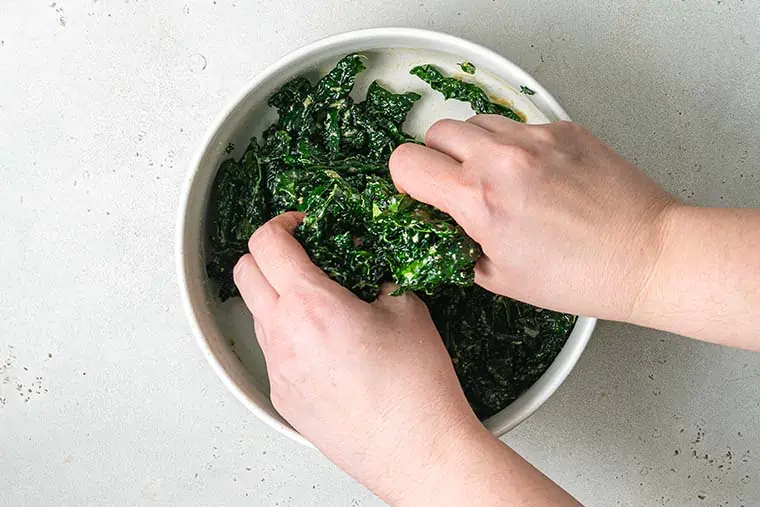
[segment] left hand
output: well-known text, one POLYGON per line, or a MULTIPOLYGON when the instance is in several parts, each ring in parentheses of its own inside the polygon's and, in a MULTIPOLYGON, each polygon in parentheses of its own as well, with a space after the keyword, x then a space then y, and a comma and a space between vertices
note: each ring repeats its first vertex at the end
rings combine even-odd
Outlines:
POLYGON ((248 245, 251 253, 241 258, 234 271, 235 281, 255 321, 256 333, 267 363, 272 402, 280 414, 336 464, 392 504, 440 489, 441 476, 436 471, 445 470, 443 463, 459 463, 465 453, 476 449, 473 439, 497 444, 474 416, 459 385, 450 358, 423 302, 410 292, 400 296, 381 295, 373 304, 366 303, 326 276, 311 260, 292 234, 304 215, 292 211, 274 218, 255 232, 248 245))

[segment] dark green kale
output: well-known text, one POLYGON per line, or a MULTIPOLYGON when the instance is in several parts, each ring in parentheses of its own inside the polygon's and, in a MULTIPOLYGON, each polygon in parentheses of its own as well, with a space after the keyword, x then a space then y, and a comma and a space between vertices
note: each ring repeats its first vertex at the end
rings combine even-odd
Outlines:
POLYGON ((472 285, 474 265, 481 252, 479 248, 448 215, 398 193, 390 180, 387 160, 398 145, 415 140, 402 129, 406 117, 421 95, 412 92, 395 94, 375 82, 370 84, 364 101, 356 103, 350 96, 358 73, 365 69, 361 55, 348 55, 314 85, 300 76, 287 83, 270 98, 269 105, 277 110, 280 120, 264 132, 261 150, 255 143, 237 166, 232 160, 224 166, 217 181, 218 193, 239 199, 216 215, 217 236, 232 234, 236 239, 233 249, 218 241, 212 241, 213 254, 209 267, 210 277, 221 279, 222 297, 236 293, 229 277, 235 257, 244 253, 247 239, 256 227, 272 216, 290 210, 306 212, 306 218, 295 234, 315 263, 334 279, 366 300, 375 299, 382 281, 395 281, 400 291, 414 290, 432 294, 440 285, 472 285), (245 181, 247 172, 236 168, 254 155, 259 172, 256 180, 258 215, 249 219, 252 193, 239 193, 237 180, 229 180, 228 172, 245 181))
MULTIPOLYGON (((363 56, 348 55, 314 85, 301 76, 288 82, 270 98, 269 104, 277 110, 280 119, 262 133, 261 144, 252 139, 241 160, 227 159, 221 164, 214 185, 211 206, 210 254, 206 272, 217 283, 222 301, 239 294, 232 280, 232 267, 247 250, 247 241, 256 228, 275 215, 291 210, 303 211, 306 217, 294 234, 315 263, 332 278, 368 302, 376 298, 382 282, 394 281, 399 287, 395 294, 413 290, 423 297, 446 344, 464 390, 477 415, 483 419, 504 408, 536 380, 551 363, 563 345, 573 325, 575 317, 546 311, 495 295, 473 285, 474 266, 482 250, 447 214, 398 192, 389 178, 388 161, 393 150, 404 142, 418 142, 403 130, 403 122, 420 97, 419 93, 393 93, 376 82, 370 83, 365 100, 357 102, 350 96, 358 74, 365 69, 363 56)), ((521 122, 521 117, 513 110, 492 102, 478 86, 443 76, 431 65, 411 70, 447 97, 468 101, 476 112, 499 113, 521 122)))
POLYGON ((474 283, 474 266, 481 253, 480 247, 447 215, 432 207, 414 200, 407 195, 398 193, 393 185, 387 180, 377 178, 368 183, 364 193, 367 197, 366 203, 372 214, 367 223, 367 228, 385 258, 393 280, 399 287, 395 294, 410 290, 433 295, 443 283, 450 285, 468 286, 474 283))
POLYGON ((476 71, 476 66, 470 62, 468 60, 464 62, 458 64, 460 68, 463 72, 471 75, 475 73, 476 71))
POLYGON ((545 310, 491 293, 477 286, 447 288, 432 296, 423 296, 450 355, 466 397, 478 417, 484 419, 498 412, 515 400, 539 378, 551 364, 564 345, 576 321, 575 316, 545 310))
POLYGON ((433 89, 441 93, 445 99, 454 99, 469 103, 474 112, 478 114, 498 114, 519 122, 525 121, 516 111, 504 105, 492 102, 486 93, 477 85, 454 78, 445 76, 434 65, 428 65, 417 66, 411 69, 410 73, 418 77, 429 84, 433 89))
MULTIPOLYGON (((369 213, 362 192, 348 179, 342 177, 334 170, 317 171, 318 176, 311 182, 314 186, 306 193, 302 208, 306 215, 302 225, 296 230, 296 237, 302 244, 312 260, 333 279, 349 289, 363 299, 370 301, 376 298, 381 282, 387 275, 387 266, 381 252, 377 251, 375 240, 366 232, 366 225, 369 213)), ((348 177, 361 180, 362 176, 348 177)))
POLYGON ((239 294, 232 280, 232 269, 237 261, 247 250, 247 242, 253 232, 269 218, 264 172, 260 159, 259 147, 254 137, 240 160, 228 159, 221 164, 215 180, 212 201, 215 209, 214 224, 210 239, 213 252, 207 268, 210 277, 220 282, 220 296, 223 300, 239 294))
MULTIPOLYGON (((401 94, 395 94, 382 87, 376 80, 369 85, 366 100, 363 104, 368 116, 379 119, 383 119, 398 127, 404 122, 408 114, 416 102, 421 99, 421 95, 413 92, 409 92, 401 94)), ((404 140, 409 136, 404 135, 404 140)))
POLYGON ((320 108, 328 107, 333 104, 348 97, 353 89, 357 75, 367 68, 363 63, 364 57, 357 54, 351 54, 341 59, 332 70, 327 73, 316 85, 314 90, 314 99, 315 107, 320 108))
POLYGON ((406 142, 414 141, 413 137, 402 130, 402 125, 408 113, 421 96, 412 92, 401 94, 395 94, 387 90, 374 81, 368 88, 366 101, 356 104, 345 102, 341 104, 343 110, 339 112, 339 127, 342 138, 341 143, 347 150, 383 166, 387 166, 387 161, 395 147, 406 142))
POLYGON ((398 192, 388 179, 374 175, 352 175, 342 176, 335 170, 317 170, 308 178, 300 180, 292 179, 293 174, 280 178, 280 185, 288 187, 286 194, 297 193, 306 196, 296 207, 307 215, 296 234, 314 262, 331 277, 367 301, 375 300, 382 281, 392 281, 399 285, 396 295, 409 290, 425 293, 433 293, 442 285, 469 285, 473 283, 474 266, 481 252, 479 246, 462 231, 448 215, 398 192))
POLYGON ((523 94, 531 96, 536 94, 536 92, 530 88, 524 85, 523 84, 520 88, 520 92, 523 94))

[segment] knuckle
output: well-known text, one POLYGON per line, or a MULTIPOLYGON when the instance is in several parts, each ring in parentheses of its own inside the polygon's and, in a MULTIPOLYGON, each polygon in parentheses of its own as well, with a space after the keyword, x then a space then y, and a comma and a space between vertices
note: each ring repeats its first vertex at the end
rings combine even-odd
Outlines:
POLYGON ((463 164, 460 176, 460 186, 462 189, 462 196, 456 196, 457 201, 463 210, 469 210, 477 214, 480 218, 474 222, 479 223, 492 212, 495 205, 499 200, 497 195, 498 193, 488 178, 483 177, 478 168, 477 160, 474 164, 467 163, 463 164))
POLYGON ((470 117, 467 121, 483 127, 498 133, 502 133, 513 125, 514 121, 498 114, 477 114, 474 116, 470 117))
POLYGON ((501 149, 505 144, 500 135, 489 132, 483 134, 481 142, 481 146, 479 146, 481 153, 487 153, 495 150, 497 151, 501 149))
POLYGON ((500 201, 498 198, 495 198, 495 191, 493 185, 487 182, 480 182, 478 186, 472 189, 473 190, 472 195, 476 201, 475 208, 480 210, 480 214, 484 217, 490 217, 498 214, 498 205, 500 201))
POLYGON ((271 239, 274 233, 274 228, 271 223, 267 222, 255 230, 249 241, 249 247, 253 248, 254 245, 260 245, 268 243, 271 239))
POLYGON ((308 289, 295 289, 285 296, 280 296, 286 299, 286 304, 289 309, 290 317, 296 321, 312 327, 324 328, 334 319, 336 311, 330 309, 336 306, 329 295, 323 294, 322 291, 316 291, 308 289))
POLYGON ((437 121, 429 128, 426 134, 425 139, 428 144, 433 140, 438 139, 442 136, 444 136, 447 131, 450 131, 453 126, 458 122, 452 119, 445 118, 437 121))
POLYGON ((398 172, 398 175, 404 175, 407 171, 402 170, 404 165, 413 155, 415 148, 414 144, 410 143, 404 143, 395 148, 389 160, 389 168, 392 173, 398 172))
POLYGON ((428 133, 432 132, 437 133, 442 130, 444 131, 457 124, 457 120, 452 119, 448 118, 444 118, 438 120, 432 124, 430 128, 428 129, 428 133))
POLYGON ((538 144, 546 146, 553 147, 558 144, 557 135, 556 131, 544 125, 539 125, 532 129, 532 133, 533 137, 538 144))
MULTIPOLYGON (((458 188, 467 190, 477 185, 480 178, 480 168, 477 160, 473 160, 469 161, 465 161, 461 166, 461 168, 456 177, 454 188, 458 188)), ((457 196, 448 196, 451 198, 457 199, 457 196)))
POLYGON ((591 134, 589 130, 583 125, 582 124, 573 122, 572 125, 573 132, 578 136, 590 136, 591 134))
POLYGON ((511 172, 519 172, 524 169, 529 168, 535 165, 535 156, 528 150, 520 146, 514 145, 501 144, 496 149, 496 155, 502 164, 511 172))
POLYGON ((458 208, 463 210, 470 209, 473 203, 477 203, 488 197, 484 191, 486 186, 476 164, 464 163, 459 174, 457 185, 454 187, 458 190, 450 196, 451 201, 457 204, 458 208))
POLYGON ((585 127, 579 123, 568 120, 562 120, 556 124, 560 132, 571 134, 581 134, 586 132, 585 127))

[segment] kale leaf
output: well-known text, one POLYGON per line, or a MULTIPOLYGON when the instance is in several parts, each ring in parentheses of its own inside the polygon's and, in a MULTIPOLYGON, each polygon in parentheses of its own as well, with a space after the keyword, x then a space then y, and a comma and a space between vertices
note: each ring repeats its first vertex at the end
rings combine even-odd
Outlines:
MULTIPOLYGON (((341 177, 335 170, 326 170, 315 173, 319 175, 311 182, 315 185, 306 195, 303 210, 307 214, 303 222, 296 232, 296 237, 302 244, 312 260, 333 279, 365 300, 371 301, 377 296, 381 282, 387 272, 387 266, 372 237, 366 233, 366 227, 368 212, 362 193, 349 179, 341 177)), ((360 181, 362 177, 352 177, 360 181)))
POLYGON ((504 105, 492 102, 486 93, 477 85, 454 78, 445 76, 434 65, 428 65, 417 66, 411 69, 410 73, 418 77, 429 84, 433 89, 441 93, 445 99, 454 99, 469 103, 474 112, 478 114, 498 114, 519 122, 525 121, 516 111, 504 105))
POLYGON ((254 140, 240 162, 225 161, 216 182, 217 193, 226 199, 216 214, 216 240, 211 241, 214 253, 208 268, 210 277, 221 280, 221 298, 236 294, 229 277, 236 257, 245 251, 247 237, 268 218, 288 210, 303 211, 307 216, 295 234, 315 263, 331 277, 367 301, 376 298, 381 282, 392 281, 399 285, 398 294, 409 289, 432 294, 441 285, 471 285, 480 248, 448 215, 397 192, 389 178, 388 161, 393 150, 400 144, 415 140, 402 129, 406 117, 421 96, 413 92, 395 94, 374 81, 369 85, 365 100, 357 103, 350 97, 357 75, 366 68, 360 55, 348 55, 314 85, 301 76, 289 81, 271 97, 268 103, 278 111, 279 121, 264 132, 261 149, 254 140), (255 172, 255 184, 240 190, 255 172), (223 241, 228 234, 234 237, 234 242, 223 241))
POLYGON ((221 164, 216 177, 212 197, 215 208, 213 229, 210 240, 213 252, 207 268, 210 277, 220 282, 220 296, 223 300, 239 294, 232 280, 232 269, 237 261, 247 250, 247 242, 253 232, 269 218, 268 207, 263 169, 260 158, 260 149, 254 137, 239 162, 229 158, 221 164))
MULTIPOLYGON (((234 264, 247 250, 247 241, 255 229, 274 216, 289 210, 305 212, 305 218, 294 234, 316 265, 333 279, 368 302, 376 298, 383 282, 391 281, 399 285, 394 294, 413 290, 423 298, 450 354, 464 392, 479 418, 489 417, 511 403, 545 371, 562 348, 574 324, 575 317, 532 307, 494 294, 474 285, 474 267, 482 249, 446 214, 397 191, 390 178, 387 162, 393 150, 404 142, 418 142, 402 129, 405 119, 421 96, 415 92, 394 93, 375 82, 370 84, 363 102, 351 97, 357 75, 365 69, 364 56, 348 55, 314 85, 303 76, 291 80, 274 93, 267 103, 276 110, 280 119, 263 132, 260 143, 252 139, 240 160, 226 159, 220 166, 212 189, 207 274, 216 282, 221 301, 239 294, 231 277, 234 264)), ((446 97, 469 102, 475 112, 500 114, 521 122, 519 113, 492 101, 478 86, 442 75, 436 68, 426 64, 411 70, 446 97)), ((462 71, 475 70, 465 63, 461 64, 462 71)))
POLYGON ((373 236, 389 267, 393 281, 399 285, 396 295, 408 290, 432 294, 442 285, 455 285, 468 286, 474 283, 474 266, 481 253, 480 247, 447 215, 436 209, 397 192, 390 181, 377 178, 367 184, 365 191, 367 208, 373 212, 367 224, 368 231, 373 236))
POLYGON ((479 246, 463 232, 448 215, 398 192, 388 179, 372 174, 365 174, 341 176, 337 170, 310 170, 309 177, 298 180, 299 173, 290 173, 279 180, 280 185, 288 188, 287 195, 306 195, 296 208, 306 213, 303 224, 297 229, 296 236, 310 255, 311 259, 331 277, 366 301, 376 299, 382 281, 393 281, 399 286, 395 295, 409 290, 433 294, 441 285, 472 285, 474 275, 474 266, 481 253, 479 246))
POLYGON ((492 293, 478 286, 446 288, 433 296, 423 296, 450 355, 466 397, 478 417, 484 419, 498 412, 515 400, 539 378, 551 364, 564 345, 576 321, 575 316, 542 309, 492 293))

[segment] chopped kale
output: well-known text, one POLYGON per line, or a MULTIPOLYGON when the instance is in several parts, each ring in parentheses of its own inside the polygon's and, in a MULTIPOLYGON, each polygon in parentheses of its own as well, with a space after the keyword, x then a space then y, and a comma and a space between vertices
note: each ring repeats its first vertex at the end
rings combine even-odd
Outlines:
POLYGON ((398 192, 388 179, 374 174, 341 174, 335 169, 312 169, 305 178, 297 179, 299 173, 287 173, 280 177, 275 193, 289 196, 306 195, 305 199, 284 207, 304 211, 306 216, 296 235, 314 262, 331 277, 367 301, 375 300, 382 281, 392 281, 399 285, 398 294, 408 290, 432 294, 442 285, 472 285, 474 265, 481 252, 479 246, 465 234, 448 215, 398 192))
POLYGON ((353 177, 343 178, 334 170, 317 171, 318 176, 311 182, 315 185, 307 193, 302 208, 306 215, 303 224, 297 229, 296 237, 302 244, 312 260, 329 276, 365 300, 373 300, 377 296, 381 282, 387 273, 387 266, 374 238, 366 232, 366 226, 370 212, 367 208, 363 194, 358 187, 351 184, 350 180, 355 179, 360 183, 361 177, 353 177))
POLYGON ((433 89, 441 93, 445 99, 454 99, 469 103, 474 112, 478 114, 498 114, 516 121, 524 121, 522 117, 514 110, 504 105, 492 102, 486 93, 477 85, 454 78, 445 76, 435 66, 428 65, 417 66, 411 69, 410 73, 418 77, 429 84, 433 89))
POLYGON ((247 250, 247 242, 255 230, 267 220, 269 216, 263 168, 261 163, 259 147, 254 137, 240 160, 227 159, 221 165, 216 177, 212 199, 215 206, 214 225, 210 240, 213 252, 207 268, 210 277, 220 282, 220 298, 225 299, 237 295, 238 291, 232 280, 232 269, 237 261, 247 250))
POLYGON ((432 296, 423 296, 450 355, 466 397, 478 417, 484 419, 506 407, 535 382, 551 364, 564 345, 576 320, 575 316, 544 310, 491 293, 477 286, 447 288, 432 296))
MULTIPOLYGON (((576 319, 572 316, 543 310, 493 294, 474 285, 474 266, 482 250, 447 214, 398 192, 391 181, 387 163, 392 152, 399 144, 417 141, 402 129, 405 119, 421 96, 414 92, 395 94, 376 82, 370 83, 365 100, 357 102, 350 96, 358 74, 365 69, 363 56, 349 54, 315 84, 300 76, 287 83, 271 97, 268 104, 277 110, 280 119, 262 133, 261 144, 253 138, 240 160, 228 159, 221 164, 216 177, 211 203, 210 255, 207 270, 222 300, 239 295, 231 276, 234 265, 247 250, 247 241, 255 229, 274 216, 291 209, 304 212, 306 217, 294 234, 314 262, 332 278, 368 302, 376 299, 381 283, 393 280, 399 287, 395 294, 413 290, 425 300, 447 347, 468 400, 479 417, 486 418, 512 402, 542 374, 560 351, 576 319)), ((446 97, 467 101, 476 112, 501 114, 522 122, 519 113, 494 102, 476 85, 443 76, 433 67, 428 65, 411 70, 446 97)))
POLYGON ((461 70, 466 73, 471 75, 475 73, 476 71, 476 66, 470 62, 466 61, 458 64, 461 70))
POLYGON ((388 180, 375 178, 365 187, 366 206, 371 212, 366 228, 375 239, 386 260, 392 279, 400 287, 394 294, 399 294, 407 290, 432 294, 442 285, 471 286, 474 281, 474 266, 481 253, 480 247, 457 226, 449 216, 430 206, 421 203, 403 194, 399 194, 388 180))
POLYGON ((531 96, 536 94, 536 92, 530 88, 524 85, 523 84, 520 88, 520 92, 523 94, 531 96))

